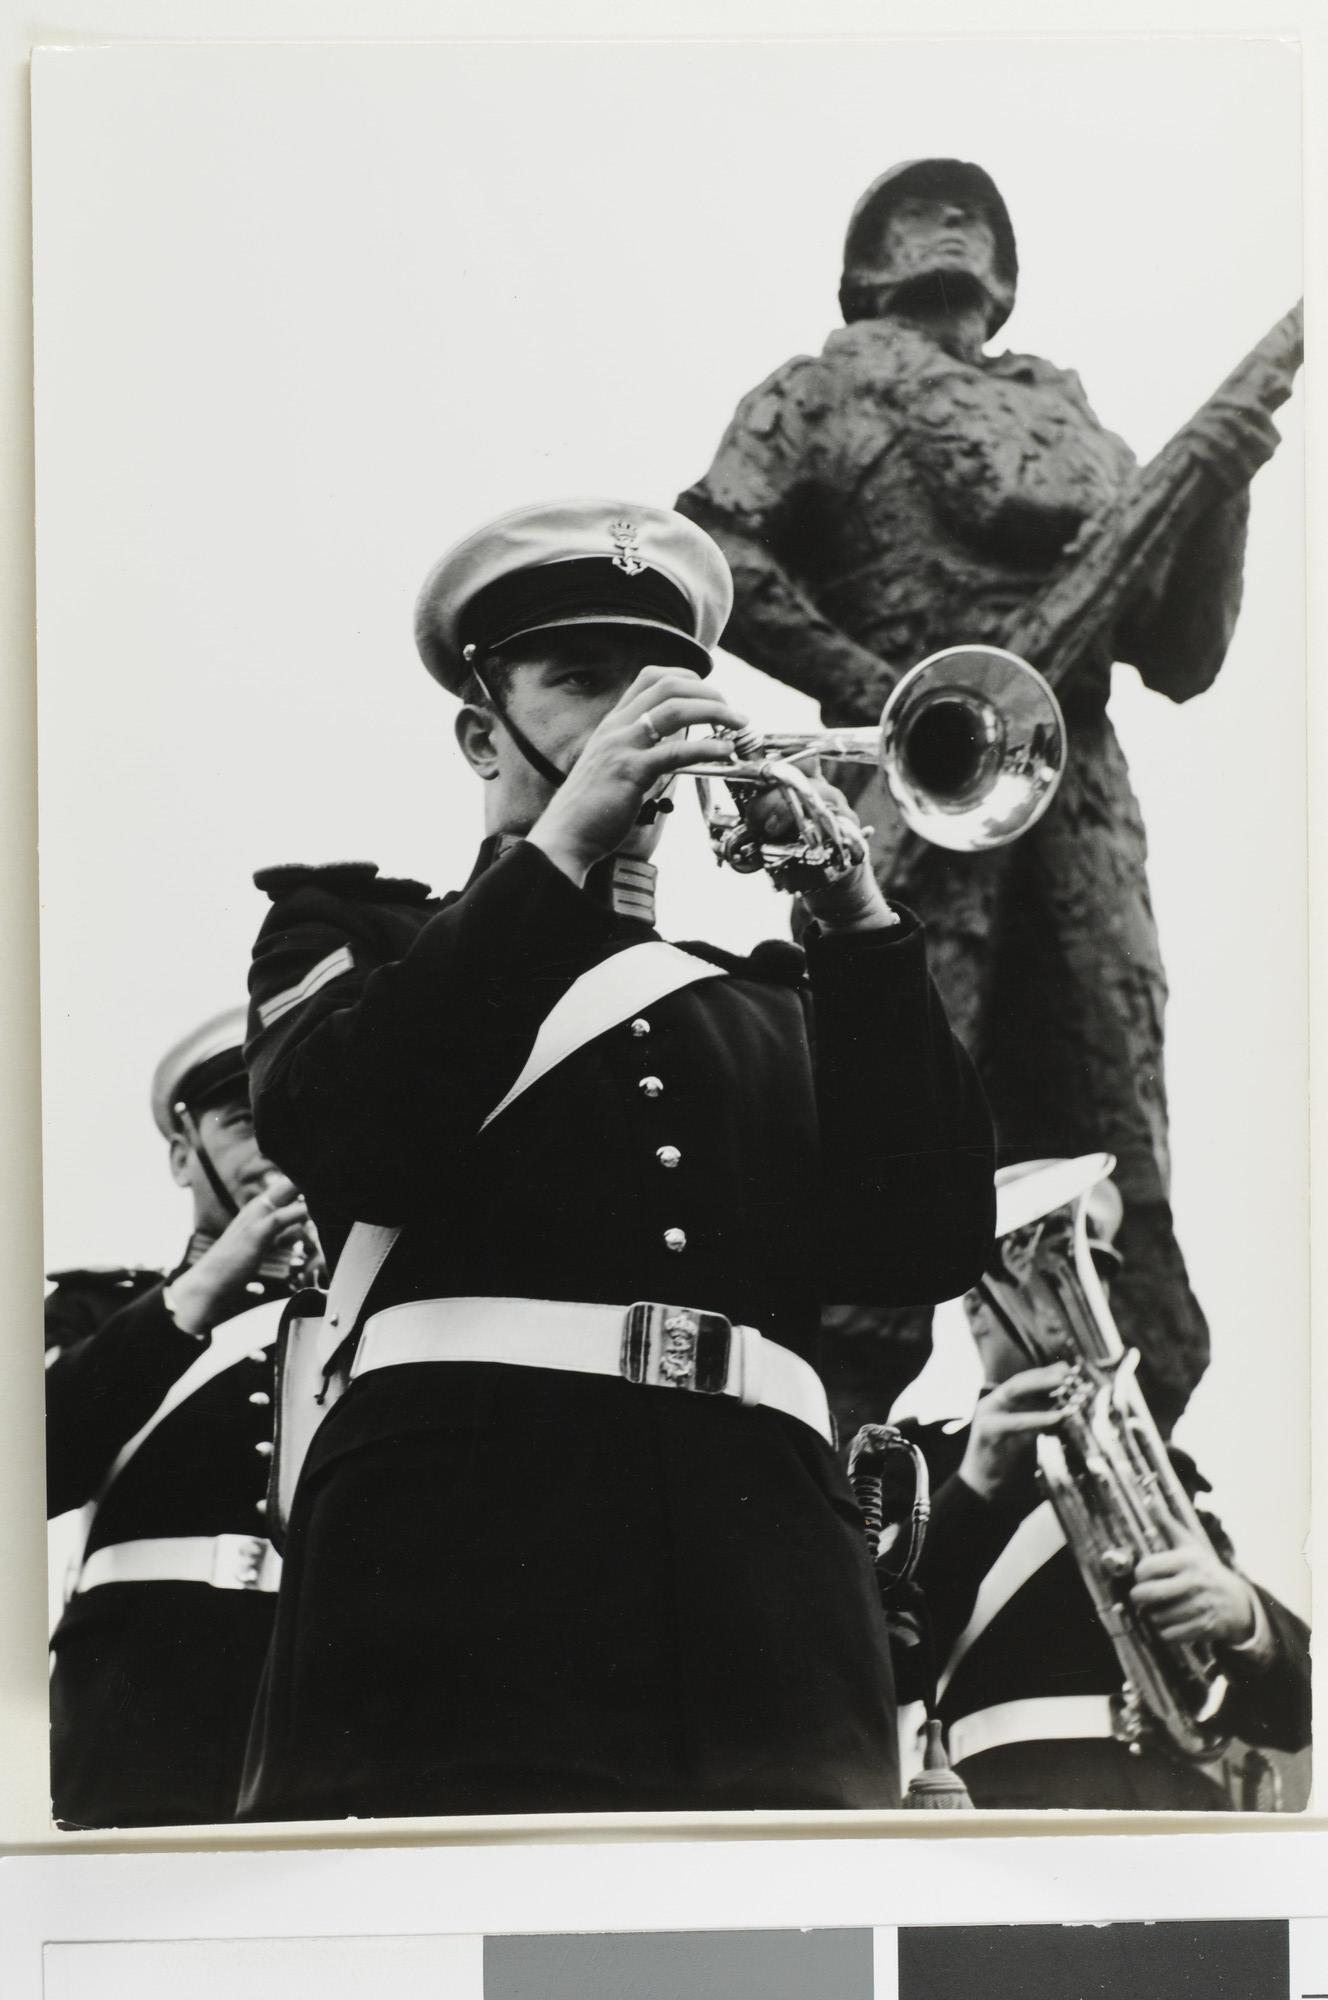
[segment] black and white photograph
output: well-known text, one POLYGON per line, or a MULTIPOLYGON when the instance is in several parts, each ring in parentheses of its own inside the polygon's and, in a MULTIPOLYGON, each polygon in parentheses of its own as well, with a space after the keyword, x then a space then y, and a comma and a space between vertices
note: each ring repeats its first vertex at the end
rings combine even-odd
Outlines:
POLYGON ((522 1816, 821 1816, 1304 1812, 1310 1801, 1308 947, 1301 58, 1290 37, 1062 37, 51 46, 33 56, 32 134, 51 1820, 62 1831, 522 1816))

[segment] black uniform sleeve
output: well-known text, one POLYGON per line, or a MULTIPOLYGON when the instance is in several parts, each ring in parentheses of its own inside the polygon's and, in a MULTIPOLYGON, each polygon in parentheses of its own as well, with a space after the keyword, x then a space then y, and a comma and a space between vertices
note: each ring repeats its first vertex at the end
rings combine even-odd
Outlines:
POLYGON ((957 1473, 945 1480, 933 1495, 931 1516, 916 1577, 928 1607, 937 1661, 944 1661, 971 1617, 980 1586, 1019 1523, 1019 1514, 981 1498, 957 1473))
POLYGON ((120 1449, 146 1423, 174 1382, 197 1359, 201 1344, 177 1328, 162 1300, 165 1280, 111 1316, 90 1336, 55 1352, 46 1373, 48 1515, 53 1517, 95 1496, 120 1449))
MULTIPOLYGON (((1272 1652, 1262 1660, 1238 1650, 1222 1651, 1218 1660, 1229 1681, 1229 1692, 1222 1710, 1222 1722, 1236 1735, 1256 1745, 1295 1752, 1308 1746, 1310 1739, 1311 1674, 1310 1635, 1307 1625, 1271 1594, 1247 1577, 1263 1608, 1272 1638, 1272 1652)), ((1202 1497, 1211 1493, 1211 1486, 1188 1453, 1172 1444, 1168 1449, 1175 1470, 1199 1510, 1199 1517, 1218 1556, 1232 1569, 1240 1568, 1233 1541, 1219 1517, 1202 1503, 1202 1497)))
POLYGON ((927 970, 923 929, 913 915, 902 911, 899 926, 867 933, 823 934, 814 926, 805 941, 812 994, 815 1074, 821 1137, 824 1295, 849 1302, 907 1305, 955 1298, 977 1281, 989 1251, 995 1227, 994 1140, 990 1115, 972 1063, 953 1034, 927 970))
MULTIPOLYGON (((1023 1501, 1007 1505, 983 1499, 957 1474, 968 1439, 968 1428, 903 1418, 897 1426, 906 1439, 921 1449, 931 1478, 931 1512, 914 1580, 926 1623, 933 1674, 949 1658, 958 1637, 970 1620, 981 1584, 1020 1522, 1023 1501)), ((891 1459, 886 1464, 885 1517, 901 1519, 912 1500, 912 1485, 891 1459)), ((934 1698, 935 1686, 920 1690, 926 1699, 934 1698)))
POLYGON ((138 1297, 162 1282, 163 1272, 124 1268, 62 1271, 47 1274, 53 1288, 44 1301, 44 1343, 48 1368, 58 1354, 71 1350, 95 1334, 102 1325, 138 1297))
POLYGON ((1250 1744, 1293 1752, 1306 1748, 1310 1741, 1311 1681, 1310 1634, 1307 1626, 1268 1592, 1255 1586, 1269 1624, 1273 1642, 1272 1658, 1262 1667, 1237 1653, 1225 1653, 1221 1662, 1230 1680, 1230 1690, 1222 1711, 1223 1723, 1250 1744))
POLYGON ((315 1208, 386 1225, 403 1222, 463 1150, 518 1073, 544 1017, 589 961, 613 942, 618 921, 573 885, 537 848, 521 842, 441 911, 414 913, 413 928, 390 930, 390 912, 311 883, 279 899, 258 937, 251 972, 249 1062, 257 1132, 265 1151, 299 1186, 315 1208))

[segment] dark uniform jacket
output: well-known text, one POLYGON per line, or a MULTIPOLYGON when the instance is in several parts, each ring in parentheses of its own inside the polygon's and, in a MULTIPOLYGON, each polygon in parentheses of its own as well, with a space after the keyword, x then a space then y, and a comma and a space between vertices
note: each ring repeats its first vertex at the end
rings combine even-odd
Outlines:
MULTIPOLYGON (((943 1691, 937 1711, 947 1725, 997 1704, 1040 1697, 1119 1694, 1123 1675, 1068 1547, 1060 1546, 1009 1598, 961 1657, 943 1691)), ((1231 1805, 1217 1766, 1192 1765, 1151 1737, 1139 1753, 1105 1738, 1010 1743, 966 1757, 957 1765, 977 1806, 1009 1809, 1043 1807, 1098 1809, 1221 1810, 1231 1805)), ((936 1660, 942 1672, 974 1608, 979 1588, 1015 1531, 1041 1500, 1033 1475, 994 1502, 984 1499, 957 1476, 969 1436, 967 1425, 901 1425, 922 1448, 935 1482, 933 1511, 918 1577, 929 1609, 936 1660)), ((1310 1678, 1307 1628, 1269 1593, 1258 1590, 1273 1640, 1273 1658, 1262 1668, 1230 1651, 1219 1662, 1231 1685, 1220 1716, 1223 1728, 1245 1743, 1293 1753, 1309 1743, 1310 1678)), ((1192 1496, 1209 1488, 1185 1454, 1172 1451, 1173 1463, 1192 1496)), ((1219 1554, 1233 1561, 1231 1545, 1217 1520, 1200 1514, 1219 1554)))
MULTIPOLYGON (((704 1306, 811 1358, 825 1289, 906 1300, 955 1294, 977 1274, 992 1231, 990 1127, 979 1089, 930 986, 917 923, 861 938, 812 937, 807 956, 781 943, 742 958, 691 946, 726 973, 670 995, 580 1048, 479 1133, 523 1065, 540 1023, 577 976, 653 932, 574 887, 536 848, 519 841, 445 904, 369 870, 277 871, 259 879, 275 900, 255 949, 249 1055, 259 1142, 305 1191, 328 1253, 336 1254, 353 1218, 405 1226, 368 1302, 371 1311, 413 1298, 482 1295, 704 1306)), ((248 1815, 894 1804, 898 1785, 887 1646, 855 1512, 832 1451, 808 1425, 770 1409, 547 1369, 437 1362, 379 1370, 356 1379, 314 1439, 286 1540, 282 1598, 244 1808, 248 1815)))
MULTIPOLYGON (((51 1686, 53 1812, 63 1826, 90 1827, 212 1822, 230 1818, 257 1684, 271 1626, 273 1594, 182 1580, 103 1583, 72 1596, 54 1635, 51 1686)), ((162 1301, 162 1273, 60 1274, 46 1306, 48 1514, 55 1516, 94 1500, 121 1448, 136 1435, 204 1346, 177 1329, 162 1301)), ((139 1539, 227 1534, 264 1538, 267 1470, 272 1437, 271 1354, 257 1352, 225 1369, 168 1415, 109 1487, 92 1520, 85 1553, 139 1539)), ((277 1295, 270 1283, 255 1279, 248 1304, 277 1295)))

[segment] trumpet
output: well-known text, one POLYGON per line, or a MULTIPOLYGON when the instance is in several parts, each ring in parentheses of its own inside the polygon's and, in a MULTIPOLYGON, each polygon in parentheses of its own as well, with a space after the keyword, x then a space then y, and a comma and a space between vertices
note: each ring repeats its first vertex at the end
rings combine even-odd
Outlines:
POLYGON ((766 869, 779 886, 812 869, 832 881, 862 860, 868 833, 827 803, 800 767, 812 760, 879 766, 907 826, 927 841, 952 851, 973 852, 1008 844, 1034 824, 1050 805, 1065 766, 1066 732, 1060 706, 1048 683, 1021 657, 991 645, 964 645, 943 649, 920 662, 899 681, 876 725, 781 733, 735 732, 733 761, 708 760, 684 766, 680 774, 694 778, 717 860, 743 873, 766 869), (790 840, 763 841, 742 815, 743 798, 780 788, 795 823, 790 840), (725 807, 712 790, 716 780, 727 786, 735 803, 725 807))
MULTIPOLYGON (((311 1288, 324 1288, 327 1280, 327 1268, 321 1244, 311 1220, 292 1241, 271 1260, 271 1273, 277 1282, 284 1283, 292 1293, 311 1288)), ((265 1262, 264 1272, 270 1267, 265 1262)))

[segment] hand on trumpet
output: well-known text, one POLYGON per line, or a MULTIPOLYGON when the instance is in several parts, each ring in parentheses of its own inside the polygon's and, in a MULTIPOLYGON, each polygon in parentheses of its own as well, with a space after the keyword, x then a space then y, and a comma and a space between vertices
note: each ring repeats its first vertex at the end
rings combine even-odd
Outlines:
POLYGON ((295 1246, 316 1243, 306 1205, 291 1181, 273 1169, 265 1177, 262 1186, 244 1202, 215 1242, 170 1284, 170 1310, 176 1324, 184 1331, 200 1337, 245 1304, 244 1287, 266 1264, 290 1258, 295 1246))
POLYGON ((588 668, 589 695, 579 699, 560 761, 572 757, 565 776, 527 837, 578 885, 597 860, 624 849, 637 825, 643 805, 663 792, 674 774, 699 756, 726 764, 735 758, 732 734, 746 727, 746 718, 727 704, 690 668, 645 666, 608 707, 615 681, 607 670, 595 681, 588 668), (703 732, 688 739, 690 728, 703 732))
POLYGON ((812 916, 828 931, 855 931, 889 927, 900 921, 884 899, 871 867, 867 840, 870 829, 864 829, 844 794, 825 780, 817 766, 770 759, 771 787, 744 792, 739 801, 743 822, 778 887, 800 895, 812 916))

